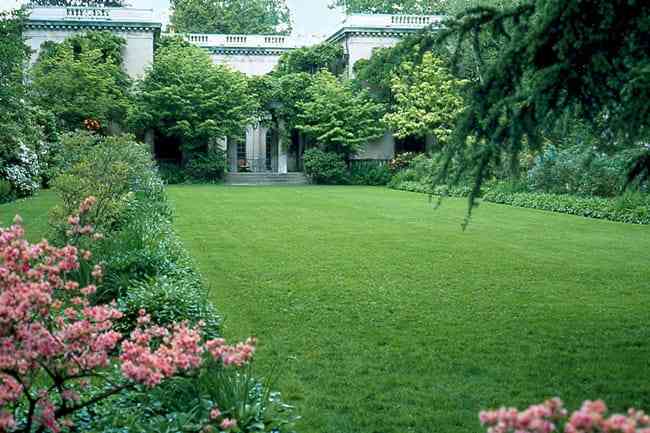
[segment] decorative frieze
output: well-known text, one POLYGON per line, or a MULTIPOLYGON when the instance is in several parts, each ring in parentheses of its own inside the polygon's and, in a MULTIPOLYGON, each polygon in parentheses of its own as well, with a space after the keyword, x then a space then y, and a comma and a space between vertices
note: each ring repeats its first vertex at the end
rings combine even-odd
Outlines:
POLYGON ((147 32, 158 32, 162 25, 153 18, 153 10, 147 9, 96 7, 32 7, 26 28, 34 30, 56 30, 69 31, 92 30, 104 30, 124 32, 134 31, 147 32))
POLYGON ((51 30, 74 31, 87 31, 104 30, 120 32, 159 32, 161 27, 160 24, 148 23, 117 23, 92 21, 84 22, 65 22, 45 21, 39 22, 33 21, 29 21, 26 26, 28 30, 51 30))

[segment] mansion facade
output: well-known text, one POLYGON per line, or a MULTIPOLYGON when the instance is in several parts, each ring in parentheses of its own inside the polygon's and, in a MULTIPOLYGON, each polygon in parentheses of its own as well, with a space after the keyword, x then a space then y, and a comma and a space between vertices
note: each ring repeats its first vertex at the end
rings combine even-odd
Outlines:
MULTIPOLYGON (((352 77, 354 64, 361 59, 369 59, 375 49, 391 47, 408 35, 427 27, 438 27, 442 20, 440 16, 394 15, 349 15, 341 24, 339 30, 327 38, 261 35, 182 34, 187 41, 207 51, 215 64, 223 64, 250 76, 267 74, 275 68, 284 53, 302 47, 312 46, 325 41, 343 46, 348 77, 352 77)), ((153 9, 87 7, 33 7, 31 11, 25 36, 27 43, 33 51, 32 61, 37 60, 41 45, 47 41, 60 42, 74 33, 98 30, 110 31, 126 39, 123 68, 134 79, 142 78, 154 59, 154 42, 161 34, 162 24, 153 18, 153 9)), ((301 156, 290 147, 279 142, 279 135, 265 127, 251 126, 247 129, 245 138, 221 140, 227 151, 230 171, 235 172, 245 167, 246 171, 285 173, 299 170, 301 156)), ((394 156, 396 143, 392 135, 387 132, 383 138, 369 144, 356 158, 388 160, 394 156)))

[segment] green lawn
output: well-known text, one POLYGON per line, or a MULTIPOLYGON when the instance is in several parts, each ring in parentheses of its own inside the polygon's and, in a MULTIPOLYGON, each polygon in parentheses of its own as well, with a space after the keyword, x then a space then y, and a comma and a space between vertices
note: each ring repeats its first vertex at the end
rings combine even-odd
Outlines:
POLYGON ((46 234, 48 227, 48 215, 49 209, 57 204, 57 197, 55 193, 51 191, 40 191, 36 197, 20 200, 7 204, 0 205, 0 227, 5 227, 11 225, 15 216, 20 215, 23 221, 26 231, 27 238, 33 242, 40 241, 46 234))
MULTIPOLYGON (((176 208, 177 229, 198 262, 219 309, 226 315, 226 336, 239 339, 255 333, 261 340, 257 371, 265 375, 276 365, 282 374, 278 387, 304 417, 299 426, 300 433, 480 432, 476 416, 479 408, 509 404, 520 406, 559 394, 573 407, 583 398, 604 398, 618 411, 629 405, 650 409, 650 266, 650 228, 487 204, 480 207, 466 233, 460 230, 466 201, 447 200, 441 209, 433 211, 424 196, 376 188, 342 187, 231 188, 216 186, 170 187, 170 196, 176 208)), ((0 207, 0 226, 9 223, 16 212, 22 214, 34 240, 45 232, 47 209, 56 202, 52 193, 42 193, 38 198, 0 207)))
POLYGON ((650 228, 487 204, 481 205, 466 233, 459 228, 467 205, 463 200, 448 200, 434 212, 423 195, 365 187, 232 188, 215 186, 170 187, 170 195, 176 207, 176 228, 198 262, 219 309, 226 315, 226 336, 239 339, 252 334, 260 336, 259 370, 266 374, 274 364, 283 372, 278 387, 304 416, 298 430, 305 433, 479 432, 477 413, 482 407, 528 404, 558 394, 574 407, 582 398, 605 398, 615 410, 633 404, 650 410, 650 265, 650 228))

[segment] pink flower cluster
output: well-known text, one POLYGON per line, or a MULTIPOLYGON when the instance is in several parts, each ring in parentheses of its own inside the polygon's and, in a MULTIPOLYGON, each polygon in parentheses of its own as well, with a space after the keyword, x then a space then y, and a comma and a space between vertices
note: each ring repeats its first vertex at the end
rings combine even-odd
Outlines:
POLYGON ((514 408, 503 408, 493 411, 484 411, 479 414, 479 418, 482 425, 489 426, 488 433, 528 432, 535 433, 550 433, 556 430, 555 421, 556 421, 567 414, 560 399, 552 399, 538 405, 534 405, 521 412, 514 408))
POLYGON ((256 338, 252 337, 247 339, 244 343, 239 343, 233 346, 227 345, 224 339, 216 339, 206 342, 206 347, 215 360, 221 360, 225 366, 235 365, 235 366, 240 367, 250 362, 254 354, 256 348, 257 342, 256 338))
MULTIPOLYGON (((193 328, 184 322, 167 328, 151 325, 147 312, 141 311, 137 329, 126 339, 113 329, 114 321, 123 317, 113 304, 92 306, 88 298, 98 289, 92 283, 82 287, 75 279, 82 263, 91 259, 92 254, 69 245, 59 249, 46 242, 31 244, 25 240, 21 220, 17 217, 13 226, 0 230, 0 433, 11 431, 16 425, 12 408, 17 401, 24 401, 33 415, 24 430, 44 428, 56 433, 69 424, 68 415, 85 406, 81 393, 91 377, 96 381, 101 380, 103 371, 117 361, 127 382, 117 385, 116 392, 135 383, 143 384, 151 387, 172 376, 200 368, 207 353, 227 365, 241 366, 250 361, 254 353, 256 341, 251 339, 231 347, 221 338, 202 343, 202 325, 193 328)), ((90 237, 93 230, 79 226, 79 215, 71 217, 72 231, 77 235, 90 237)), ((91 197, 80 204, 80 216, 88 212, 95 202, 91 197)), ((221 429, 226 430, 236 427, 236 420, 225 418, 221 420, 221 429)), ((102 277, 101 266, 95 266, 91 275, 96 280, 102 277)))
POLYGON ((502 408, 498 410, 482 411, 479 415, 481 424, 488 427, 488 433, 550 433, 556 431, 561 423, 564 423, 564 433, 650 433, 650 417, 642 412, 631 408, 626 415, 616 414, 606 418, 607 407, 603 401, 585 401, 580 410, 573 412, 569 418, 561 400, 556 398, 540 404, 531 406, 523 412, 513 408, 502 408))
MULTIPOLYGON (((95 286, 80 287, 75 281, 68 281, 68 276, 81 266, 77 248, 70 246, 56 248, 43 241, 37 244, 30 244, 24 238, 24 231, 18 218, 10 229, 0 230, 0 400, 3 408, 22 397, 30 384, 29 377, 34 370, 40 370, 57 379, 76 375, 109 365, 110 355, 121 337, 119 333, 112 331, 113 321, 121 317, 121 313, 111 306, 90 306, 88 296, 96 290, 95 286)), ((52 402, 46 392, 38 401, 38 405, 41 423, 53 431, 57 431, 52 402)), ((12 414, 3 409, 0 413, 0 431, 8 429, 14 423, 12 414)))
MULTIPOLYGON (((68 217, 68 223, 70 227, 67 232, 67 236, 82 235, 92 235, 95 231, 93 226, 89 224, 82 224, 83 216, 89 213, 97 202, 96 198, 91 196, 82 201, 80 205, 77 213, 68 217)), ((101 238, 101 234, 95 234, 94 237, 96 241, 101 238)))
MULTIPOLYGON (((219 426, 222 431, 227 431, 233 429, 237 427, 237 421, 234 419, 223 417, 222 413, 218 407, 214 407, 210 413, 210 421, 218 423, 219 426)), ((209 433, 213 431, 212 426, 208 425, 203 430, 204 433, 209 433)))
POLYGON ((565 433, 590 433, 594 432, 615 433, 650 433, 650 417, 643 412, 632 409, 629 410, 627 415, 616 414, 606 417, 607 407, 603 401, 599 400, 597 401, 585 401, 580 410, 573 413, 565 427, 565 433))
POLYGON ((202 363, 202 354, 204 350, 201 344, 201 334, 200 329, 191 329, 185 323, 174 326, 172 330, 157 326, 152 326, 145 329, 143 326, 149 323, 150 319, 145 312, 141 310, 140 327, 133 331, 129 340, 122 343, 122 353, 120 357, 122 364, 122 371, 125 376, 136 382, 152 387, 158 385, 163 379, 168 378, 180 372, 198 368, 202 363), (156 350, 151 348, 157 346, 156 350))

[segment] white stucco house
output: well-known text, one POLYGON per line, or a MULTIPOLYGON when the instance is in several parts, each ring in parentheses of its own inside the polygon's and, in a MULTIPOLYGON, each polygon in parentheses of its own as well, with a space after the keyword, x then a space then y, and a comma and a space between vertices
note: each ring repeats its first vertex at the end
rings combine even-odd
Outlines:
MULTIPOLYGON (((442 20, 442 16, 386 15, 349 15, 341 24, 339 30, 327 38, 268 35, 183 34, 187 41, 204 49, 209 53, 215 64, 224 64, 248 75, 265 75, 273 70, 285 52, 301 47, 310 46, 326 41, 343 45, 348 76, 352 77, 354 64, 361 59, 369 59, 375 49, 394 46, 403 37, 426 27, 438 27, 442 20)), ((154 60, 154 40, 161 35, 162 24, 154 16, 153 9, 85 7, 33 7, 31 11, 25 36, 28 44, 33 50, 32 62, 37 59, 41 45, 46 41, 60 42, 73 33, 97 30, 107 30, 123 37, 126 41, 124 56, 124 70, 134 79, 141 78, 154 60)), ((227 150, 230 172, 236 172, 244 160, 247 171, 285 173, 298 170, 300 156, 288 146, 278 143, 278 135, 263 127, 252 125, 247 129, 245 139, 222 141, 227 150)), ((388 160, 395 155, 395 141, 388 131, 383 138, 367 145, 366 149, 356 158, 388 160)))

